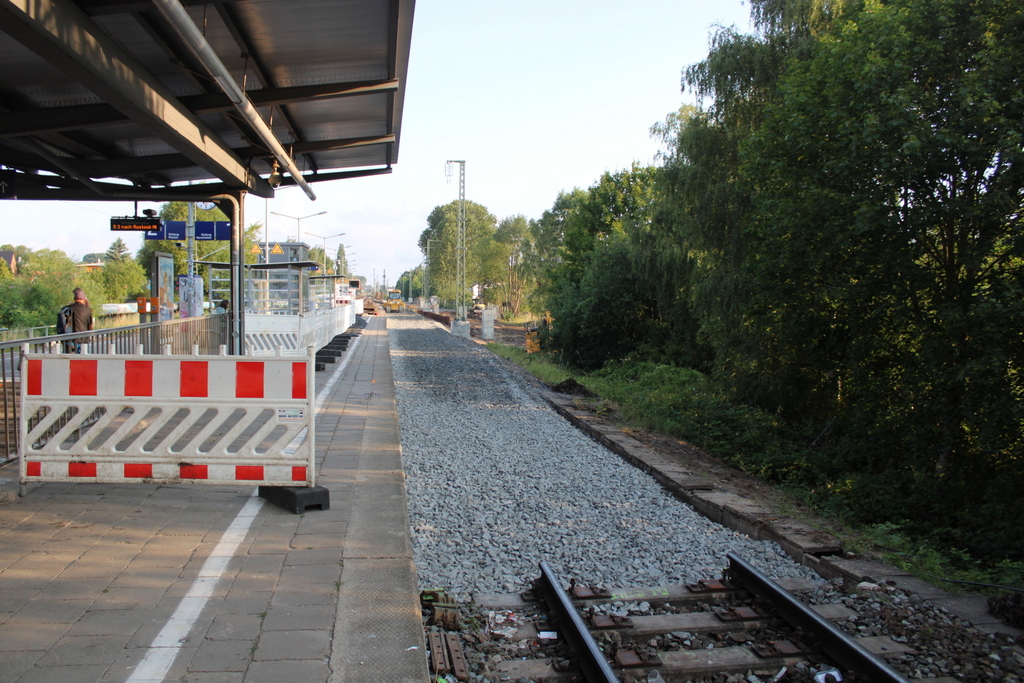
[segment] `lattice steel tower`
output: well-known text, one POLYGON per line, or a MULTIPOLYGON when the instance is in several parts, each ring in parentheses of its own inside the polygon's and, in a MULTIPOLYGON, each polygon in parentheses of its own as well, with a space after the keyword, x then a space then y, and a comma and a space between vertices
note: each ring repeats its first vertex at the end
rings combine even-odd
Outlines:
POLYGON ((456 321, 467 321, 467 310, 466 255, 467 250, 466 239, 465 185, 465 160, 448 160, 446 166, 450 178, 451 164, 459 164, 460 169, 459 182, 459 194, 457 228, 456 263, 456 286, 457 290, 456 307, 456 321))

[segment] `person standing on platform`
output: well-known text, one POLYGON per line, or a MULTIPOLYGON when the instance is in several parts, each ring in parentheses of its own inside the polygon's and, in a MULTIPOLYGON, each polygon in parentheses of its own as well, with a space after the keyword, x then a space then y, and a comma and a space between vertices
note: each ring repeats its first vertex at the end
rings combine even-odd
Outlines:
MULTIPOLYGON (((71 315, 70 318, 70 332, 85 332, 93 330, 93 315, 83 288, 77 286, 73 291, 74 301, 70 306, 71 315)), ((75 352, 81 352, 81 344, 79 340, 75 340, 74 344, 75 352)))

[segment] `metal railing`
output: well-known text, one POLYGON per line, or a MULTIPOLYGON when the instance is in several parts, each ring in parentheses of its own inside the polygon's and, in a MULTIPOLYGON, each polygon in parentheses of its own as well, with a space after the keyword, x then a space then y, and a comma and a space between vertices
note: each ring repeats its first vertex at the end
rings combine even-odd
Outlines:
POLYGON ((198 346, 198 353, 204 355, 218 355, 221 346, 228 343, 227 314, 215 315, 141 324, 123 327, 22 339, 0 343, 0 458, 0 462, 8 462, 18 454, 19 424, 20 372, 22 347, 27 346, 30 352, 58 354, 87 350, 97 353, 136 354, 141 346, 143 354, 162 354, 167 346, 174 355, 190 355, 198 346))
POLYGON ((40 337, 48 335, 55 327, 53 324, 48 326, 39 326, 28 328, 10 328, 0 329, 0 343, 15 340, 20 340, 40 337))

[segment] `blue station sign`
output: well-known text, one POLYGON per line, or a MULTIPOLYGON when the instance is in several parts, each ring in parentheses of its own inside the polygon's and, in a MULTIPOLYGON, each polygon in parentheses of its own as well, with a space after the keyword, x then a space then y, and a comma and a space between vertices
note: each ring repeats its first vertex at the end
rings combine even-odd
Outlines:
MULTIPOLYGON (((231 221, 195 221, 195 240, 200 241, 226 241, 231 239, 231 221)), ((164 221, 161 228, 147 231, 145 240, 173 240, 178 241, 186 239, 186 221, 164 221)))

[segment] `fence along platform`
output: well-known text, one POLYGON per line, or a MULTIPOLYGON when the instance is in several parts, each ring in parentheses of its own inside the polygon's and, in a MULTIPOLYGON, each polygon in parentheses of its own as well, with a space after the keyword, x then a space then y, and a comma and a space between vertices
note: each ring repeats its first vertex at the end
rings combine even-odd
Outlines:
POLYGON ((303 361, 293 357, 184 356, 35 354, 25 349, 22 355, 22 371, 19 460, 22 490, 28 482, 63 481, 238 484, 269 486, 311 487, 315 485, 314 453, 315 411, 312 347, 303 361))

